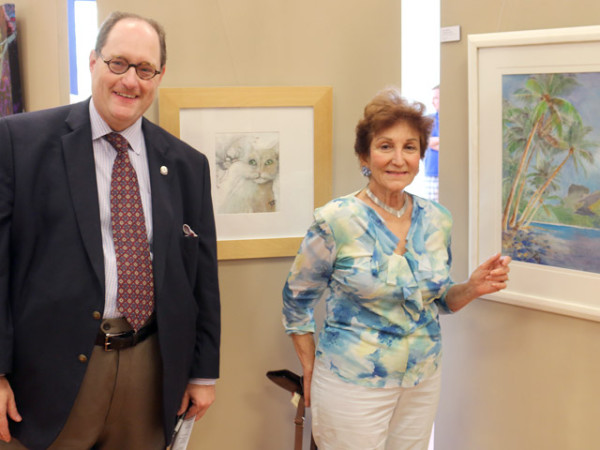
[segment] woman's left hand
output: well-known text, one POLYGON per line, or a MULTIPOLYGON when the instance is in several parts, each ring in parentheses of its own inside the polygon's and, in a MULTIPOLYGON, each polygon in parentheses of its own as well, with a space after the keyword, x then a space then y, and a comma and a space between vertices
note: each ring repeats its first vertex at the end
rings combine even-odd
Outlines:
POLYGON ((490 258, 475 269, 466 282, 453 285, 448 291, 446 298, 446 302, 449 308, 453 311, 458 311, 472 301, 484 295, 496 292, 503 289, 507 286, 508 276, 510 270, 509 265, 512 259, 508 256, 503 256, 499 253, 490 258))
POLYGON ((510 256, 503 256, 499 253, 490 258, 475 269, 469 278, 468 283, 473 291, 472 294, 474 298, 487 294, 493 293, 506 288, 507 282, 509 278, 508 276, 510 269, 509 264, 512 260, 510 256))

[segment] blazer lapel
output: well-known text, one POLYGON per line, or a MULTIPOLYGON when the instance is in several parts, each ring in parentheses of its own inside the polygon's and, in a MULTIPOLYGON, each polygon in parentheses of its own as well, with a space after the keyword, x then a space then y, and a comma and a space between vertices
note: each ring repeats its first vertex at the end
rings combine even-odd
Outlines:
POLYGON ((104 265, 97 190, 95 164, 92 145, 91 126, 89 116, 89 101, 74 104, 66 120, 67 124, 71 131, 65 134, 62 139, 66 170, 68 182, 70 186, 71 196, 82 239, 92 265, 102 287, 104 288, 105 281, 104 276, 104 265))
POLYGON ((167 251, 170 244, 173 214, 170 198, 170 193, 174 170, 170 162, 168 144, 156 127, 144 118, 142 129, 143 129, 148 158, 152 200, 153 240, 153 260, 155 283, 155 291, 160 293, 164 277, 166 265, 167 251))

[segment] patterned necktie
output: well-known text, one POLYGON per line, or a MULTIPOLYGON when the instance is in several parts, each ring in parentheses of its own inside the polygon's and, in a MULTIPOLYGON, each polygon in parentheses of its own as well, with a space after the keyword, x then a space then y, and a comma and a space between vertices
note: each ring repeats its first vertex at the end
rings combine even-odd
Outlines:
POLYGON ((117 150, 117 156, 113 166, 111 184, 111 210, 113 237, 116 255, 118 283, 117 300, 117 308, 136 331, 141 328, 153 312, 154 306, 154 286, 151 257, 137 177, 128 155, 129 142, 121 135, 113 132, 103 137, 117 150))

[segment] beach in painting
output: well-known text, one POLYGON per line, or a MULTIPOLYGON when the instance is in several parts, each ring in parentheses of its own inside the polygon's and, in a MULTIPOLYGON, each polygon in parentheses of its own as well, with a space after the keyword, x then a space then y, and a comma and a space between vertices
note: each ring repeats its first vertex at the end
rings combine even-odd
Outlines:
POLYGON ((544 223, 532 223, 531 227, 512 236, 506 236, 510 241, 504 245, 506 251, 515 259, 519 261, 595 273, 600 273, 600 229, 582 228, 544 223))
POLYGON ((600 72, 587 73, 558 73, 503 75, 502 251, 519 261, 581 271, 600 273, 600 72))

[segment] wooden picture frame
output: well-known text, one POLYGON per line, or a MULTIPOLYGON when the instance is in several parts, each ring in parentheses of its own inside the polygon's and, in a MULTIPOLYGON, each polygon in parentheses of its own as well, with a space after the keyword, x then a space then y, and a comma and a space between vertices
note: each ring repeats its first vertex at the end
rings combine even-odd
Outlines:
POLYGON ((225 260, 294 256, 298 249, 301 241, 312 219, 313 209, 331 200, 332 156, 332 87, 219 87, 197 88, 160 88, 159 93, 159 117, 161 126, 205 154, 211 164, 211 174, 217 231, 218 259, 225 260), (223 213, 216 181, 223 179, 230 161, 223 162, 224 140, 239 136, 245 139, 261 140, 263 135, 275 138, 278 155, 279 171, 272 190, 277 194, 270 204, 274 204, 273 211, 246 212, 236 211, 223 213))

